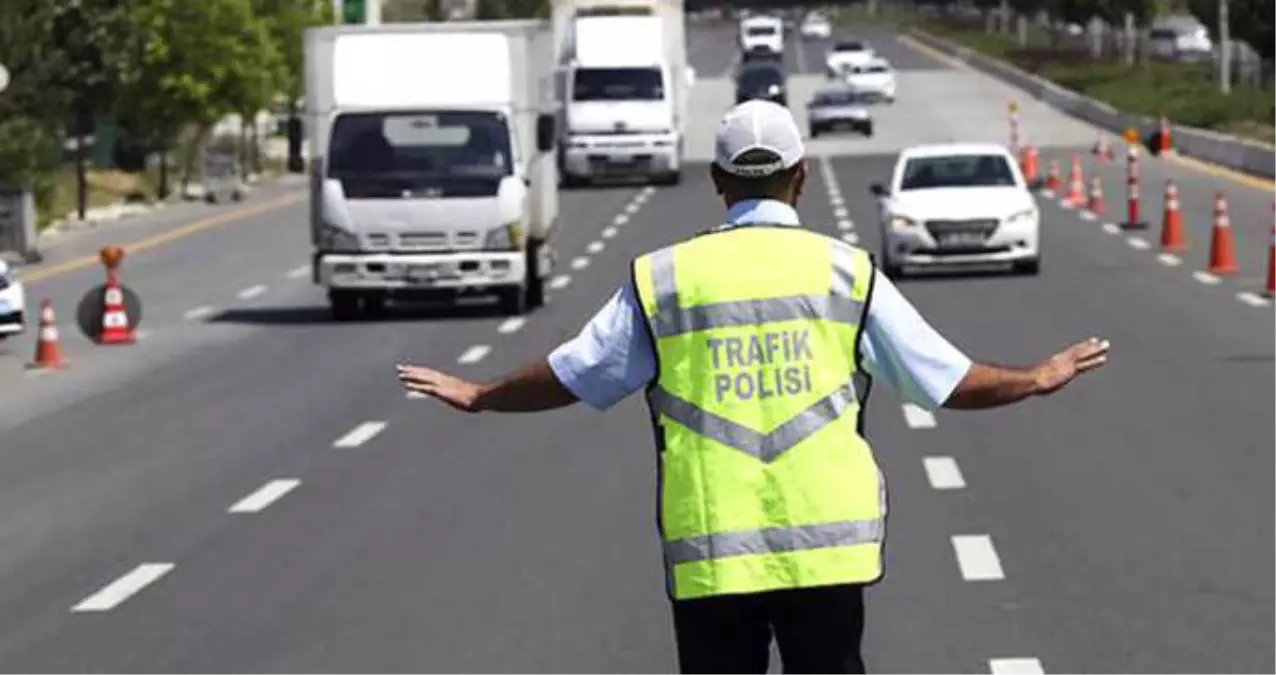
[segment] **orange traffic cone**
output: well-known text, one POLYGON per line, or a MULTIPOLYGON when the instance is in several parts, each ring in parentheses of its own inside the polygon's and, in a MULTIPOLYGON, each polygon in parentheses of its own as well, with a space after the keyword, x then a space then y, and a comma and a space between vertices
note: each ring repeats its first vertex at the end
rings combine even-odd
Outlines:
POLYGON ((1053 158, 1050 163, 1045 186, 1048 190, 1057 191, 1061 189, 1063 185, 1061 177, 1059 161, 1053 158))
POLYGON ((1235 247, 1228 214, 1226 198, 1220 191, 1216 196, 1214 211, 1214 222, 1211 241, 1209 264, 1209 272, 1217 276, 1229 276, 1235 274, 1238 270, 1235 252, 1235 247))
POLYGON ((123 292, 114 274, 108 274, 107 282, 103 297, 104 309, 102 321, 102 329, 97 340, 99 344, 108 344, 117 345, 134 343, 136 339, 135 335, 131 327, 125 306, 123 292))
POLYGON ((1167 180, 1164 199, 1165 204, 1161 237, 1161 246, 1163 251, 1170 252, 1182 251, 1185 247, 1184 233, 1178 193, 1175 183, 1171 180, 1167 180))
POLYGON ((1040 184, 1040 161, 1039 154, 1035 146, 1029 144, 1024 147, 1021 157, 1021 169, 1026 182, 1030 186, 1034 186, 1040 184))
POLYGON ((60 338, 53 309, 50 301, 46 299, 41 302, 40 326, 34 358, 27 368, 34 369, 44 369, 61 368, 67 365, 60 346, 60 338))
POLYGON ((1172 132, 1171 125, 1163 114, 1160 118, 1159 151, 1163 154, 1173 151, 1172 136, 1172 132))
POLYGON ((1068 192, 1063 201, 1072 206, 1080 206, 1084 205, 1086 200, 1085 193, 1084 181, 1079 158, 1073 154, 1069 178, 1068 192))
POLYGON ((1269 262, 1266 281, 1265 291, 1265 295, 1269 297, 1276 297, 1276 225, 1271 230, 1271 237, 1269 240, 1269 262))
POLYGON ((1107 162, 1113 160, 1113 153, 1105 136, 1100 135, 1097 140, 1092 149, 1093 154, 1099 157, 1101 161, 1107 162))
POLYGON ((1106 200, 1104 196, 1100 179, 1094 176, 1091 183, 1091 188, 1089 194, 1089 200, 1087 206, 1087 210, 1097 215, 1103 214, 1106 209, 1106 200))

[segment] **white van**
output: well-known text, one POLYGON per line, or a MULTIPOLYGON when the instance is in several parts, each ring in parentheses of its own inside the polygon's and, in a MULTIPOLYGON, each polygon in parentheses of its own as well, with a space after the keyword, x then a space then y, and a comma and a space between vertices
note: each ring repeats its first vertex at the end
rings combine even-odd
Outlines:
POLYGON ((768 50, 775 53, 783 53, 783 22, 778 18, 767 16, 758 16, 746 19, 740 22, 740 31, 739 40, 741 50, 745 52, 757 50, 768 50))

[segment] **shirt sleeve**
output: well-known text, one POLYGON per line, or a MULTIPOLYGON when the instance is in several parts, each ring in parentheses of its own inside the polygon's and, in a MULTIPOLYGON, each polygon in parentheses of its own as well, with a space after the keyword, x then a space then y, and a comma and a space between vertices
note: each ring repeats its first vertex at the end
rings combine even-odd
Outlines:
POLYGON ((630 395, 644 388, 656 375, 655 354, 632 285, 626 284, 608 300, 576 337, 564 343, 549 354, 548 361, 551 369, 560 382, 578 398, 595 410, 606 410, 630 395))
POLYGON ((973 361, 936 331, 885 275, 877 272, 861 342, 861 351, 864 367, 872 376, 886 380, 902 399, 931 410, 940 408, 970 369, 973 361))

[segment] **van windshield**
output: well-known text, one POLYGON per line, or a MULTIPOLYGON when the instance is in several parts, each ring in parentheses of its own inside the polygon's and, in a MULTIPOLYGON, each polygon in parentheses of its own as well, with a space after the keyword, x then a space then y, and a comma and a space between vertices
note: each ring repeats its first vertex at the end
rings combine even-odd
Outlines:
POLYGON ((766 25, 759 25, 746 28, 746 35, 752 37, 772 36, 776 34, 776 30, 774 26, 766 25))
POLYGON ((412 112, 343 114, 335 120, 331 138, 328 171, 331 178, 343 178, 390 174, 401 175, 436 176, 502 177, 513 173, 512 150, 508 124, 504 114, 482 111, 420 111, 412 112))
POLYGON ((664 99, 664 92, 661 71, 657 68, 645 67, 641 68, 579 68, 574 71, 572 97, 572 101, 624 101, 637 100, 658 101, 664 99))

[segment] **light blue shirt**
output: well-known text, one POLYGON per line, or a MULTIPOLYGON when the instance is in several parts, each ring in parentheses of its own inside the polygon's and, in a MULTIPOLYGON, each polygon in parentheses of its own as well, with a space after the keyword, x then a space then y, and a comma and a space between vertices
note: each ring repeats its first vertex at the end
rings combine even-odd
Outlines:
MULTIPOLYGON (((933 329, 884 274, 877 273, 861 340, 862 365, 873 377, 885 380, 903 399, 932 410, 940 408, 972 365, 970 359, 933 329)), ((549 355, 549 365, 561 383, 590 407, 603 411, 646 386, 657 375, 655 354, 632 283, 627 283, 616 292, 576 337, 562 344, 549 355)), ((798 212, 786 203, 771 200, 737 202, 728 212, 724 228, 762 223, 798 226, 798 212)))

